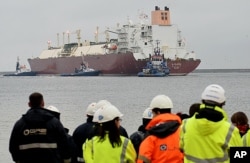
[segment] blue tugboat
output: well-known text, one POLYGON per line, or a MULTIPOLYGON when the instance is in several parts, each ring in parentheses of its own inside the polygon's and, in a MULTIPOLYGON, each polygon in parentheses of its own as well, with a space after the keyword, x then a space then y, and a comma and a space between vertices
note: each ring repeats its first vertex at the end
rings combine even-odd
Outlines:
POLYGON ((68 76, 97 76, 99 75, 101 71, 97 70, 95 70, 93 69, 88 67, 88 63, 87 65, 82 62, 80 68, 80 69, 75 68, 75 72, 73 73, 64 73, 59 75, 64 77, 68 76))
POLYGON ((25 65, 20 65, 19 61, 19 57, 17 57, 16 70, 16 72, 12 73, 5 74, 2 76, 36 76, 37 74, 37 72, 31 71, 25 67, 27 66, 25 65))
POLYGON ((171 70, 167 67, 167 63, 164 57, 164 54, 161 54, 160 48, 158 47, 159 41, 157 41, 157 46, 154 50, 154 55, 150 55, 149 60, 147 63, 146 67, 143 68, 142 72, 140 72, 136 75, 139 77, 164 77, 169 75, 170 71, 171 70))

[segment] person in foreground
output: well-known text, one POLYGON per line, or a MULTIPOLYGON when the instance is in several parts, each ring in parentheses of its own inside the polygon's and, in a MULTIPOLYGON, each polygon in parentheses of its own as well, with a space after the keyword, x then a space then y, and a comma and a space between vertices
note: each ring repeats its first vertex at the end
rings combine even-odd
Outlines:
POLYGON ((77 147, 77 153, 76 151, 77 158, 73 160, 73 163, 77 162, 78 163, 84 162, 84 160, 82 154, 83 154, 82 147, 83 143, 90 137, 90 134, 92 130, 94 127, 93 117, 96 110, 96 104, 97 103, 93 102, 89 104, 86 110, 86 114, 87 118, 86 122, 83 123, 76 128, 73 133, 73 138, 75 143, 77 147))
POLYGON ((224 89, 219 85, 215 84, 211 84, 205 88, 201 96, 202 100, 202 103, 198 112, 194 114, 191 118, 184 120, 182 124, 180 148, 184 151, 184 162, 187 163, 207 162, 211 162, 230 163, 230 158, 229 153, 230 147, 236 147, 242 146, 242 142, 241 137, 237 128, 233 125, 228 122, 227 116, 225 112, 222 107, 225 105, 226 98, 224 89))
POLYGON ((143 113, 142 118, 142 125, 140 125, 137 131, 131 134, 130 139, 131 140, 133 144, 137 154, 138 154, 139 150, 139 147, 141 143, 144 139, 146 135, 146 129, 145 129, 148 123, 149 123, 153 116, 152 113, 152 109, 150 108, 146 108, 143 113))
POLYGON ((83 157, 86 163, 119 163, 135 163, 136 159, 136 153, 132 143, 129 139, 125 137, 120 135, 119 129, 121 117, 123 116, 117 108, 110 104, 102 107, 97 110, 94 115, 93 121, 97 123, 95 127, 94 137, 89 140, 89 139, 82 145, 83 151, 83 157))
MULTIPOLYGON (((69 129, 64 127, 64 129, 67 134, 68 141, 70 146, 68 147, 70 147, 70 151, 71 163, 76 163, 72 160, 75 159, 77 157, 76 154, 76 145, 73 139, 72 135, 69 134, 69 129)), ((52 114, 59 120, 60 120, 60 114, 61 114, 59 109, 56 107, 52 105, 47 106, 49 107, 45 107, 45 108, 48 112, 52 114)))
POLYGON ((158 95, 153 98, 150 104, 150 108, 152 109, 153 117, 146 127, 146 129, 149 135, 143 140, 139 148, 139 152, 138 156, 137 163, 165 163, 169 162, 174 163, 183 163, 183 154, 179 148, 180 136, 180 130, 181 120, 179 116, 175 114, 171 114, 171 110, 173 106, 172 100, 166 95, 158 95))
POLYGON ((9 150, 12 156, 13 161, 17 163, 63 163, 70 163, 70 155, 69 144, 67 140, 67 135, 62 124, 55 116, 50 113, 44 108, 44 104, 43 95, 39 93, 35 92, 29 96, 29 105, 30 109, 16 122, 13 128, 10 138, 9 146, 9 150))

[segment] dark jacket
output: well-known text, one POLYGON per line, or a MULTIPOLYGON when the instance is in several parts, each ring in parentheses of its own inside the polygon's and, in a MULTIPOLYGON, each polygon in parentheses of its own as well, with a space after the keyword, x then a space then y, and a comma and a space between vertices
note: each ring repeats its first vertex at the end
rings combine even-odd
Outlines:
POLYGON ((67 133, 67 138, 69 143, 70 151, 71 163, 73 163, 73 161, 72 161, 75 157, 76 159, 76 145, 74 141, 73 136, 69 134, 69 129, 68 128, 64 128, 66 133, 67 133))
POLYGON ((137 154, 139 153, 139 147, 141 143, 145 138, 147 134, 147 130, 145 128, 147 125, 151 120, 152 119, 143 118, 142 121, 142 125, 139 126, 137 131, 133 133, 130 136, 130 140, 132 141, 132 145, 133 144, 137 154))
POLYGON ((27 113, 20 118, 15 124, 11 134, 9 145, 9 150, 12 156, 13 161, 23 163, 40 163, 44 162, 49 163, 61 163, 65 159, 69 159, 70 157, 69 145, 66 133, 63 126, 59 120, 42 108, 32 108, 27 111, 27 113))
POLYGON ((137 154, 139 153, 139 147, 141 143, 145 137, 146 132, 145 128, 146 127, 142 125, 137 129, 139 130, 135 132, 130 135, 130 139, 135 149, 137 154))
POLYGON ((82 153, 83 155, 82 146, 84 142, 85 142, 87 138, 89 138, 92 131, 94 127, 95 122, 92 122, 93 118, 93 116, 89 116, 86 122, 78 126, 74 131, 72 137, 73 135, 73 139, 76 145, 76 155, 77 157, 72 159, 72 161, 73 163, 78 162, 83 162, 83 158, 82 153))
MULTIPOLYGON (((87 121, 76 128, 72 135, 77 149, 76 148, 76 153, 77 157, 72 159, 72 163, 77 163, 84 162, 82 154, 83 156, 82 146, 85 142, 87 139, 91 139, 94 135, 94 129, 95 123, 91 121, 93 121, 93 116, 88 116, 87 119, 87 121)), ((126 129, 121 126, 119 129, 122 136, 124 136, 128 138, 128 135, 126 129)))

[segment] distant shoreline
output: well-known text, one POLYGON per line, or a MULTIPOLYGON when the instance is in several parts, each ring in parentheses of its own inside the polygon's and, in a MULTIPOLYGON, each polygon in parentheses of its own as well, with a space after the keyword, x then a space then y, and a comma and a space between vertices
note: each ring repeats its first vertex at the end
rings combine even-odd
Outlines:
POLYGON ((240 73, 244 72, 248 72, 246 73, 250 72, 250 69, 197 69, 192 72, 193 73, 227 73, 238 72, 242 72, 240 73))

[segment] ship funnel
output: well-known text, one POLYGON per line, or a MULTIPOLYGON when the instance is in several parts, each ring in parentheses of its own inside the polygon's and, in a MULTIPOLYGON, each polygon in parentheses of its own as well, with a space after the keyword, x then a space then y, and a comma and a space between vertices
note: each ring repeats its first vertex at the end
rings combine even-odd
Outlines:
POLYGON ((155 5, 155 10, 160 10, 160 7, 156 6, 155 5))

